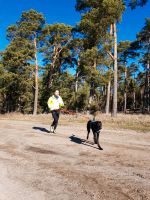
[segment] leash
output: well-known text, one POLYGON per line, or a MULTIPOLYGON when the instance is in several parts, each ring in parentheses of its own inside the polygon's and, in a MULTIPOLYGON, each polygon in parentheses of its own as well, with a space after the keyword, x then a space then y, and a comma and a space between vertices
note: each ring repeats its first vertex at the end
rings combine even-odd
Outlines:
POLYGON ((80 115, 87 120, 91 120, 90 119, 89 117, 84 115, 80 113, 76 113, 75 111, 64 109, 63 109, 60 111, 64 114, 75 115, 79 114, 77 115, 80 115))

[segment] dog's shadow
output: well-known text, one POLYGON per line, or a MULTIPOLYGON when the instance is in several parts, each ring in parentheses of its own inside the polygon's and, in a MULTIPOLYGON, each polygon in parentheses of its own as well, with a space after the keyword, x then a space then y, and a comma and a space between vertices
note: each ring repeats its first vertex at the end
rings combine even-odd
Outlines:
POLYGON ((32 127, 32 129, 36 130, 40 130, 42 132, 49 133, 49 130, 45 129, 47 128, 37 127, 32 127))
POLYGON ((94 143, 93 142, 85 140, 86 139, 82 139, 78 137, 77 137, 74 135, 73 135, 68 138, 72 139, 70 141, 75 143, 85 145, 99 150, 99 148, 98 148, 94 146, 93 147, 94 143))

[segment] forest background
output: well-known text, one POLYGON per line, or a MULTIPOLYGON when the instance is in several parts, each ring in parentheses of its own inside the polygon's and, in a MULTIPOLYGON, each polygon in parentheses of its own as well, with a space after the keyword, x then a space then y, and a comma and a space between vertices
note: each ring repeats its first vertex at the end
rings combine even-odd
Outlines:
MULTIPOLYGON (((67 110, 81 111, 96 110, 107 113, 112 112, 112 116, 117 116, 117 112, 134 112, 149 113, 150 103, 150 88, 149 84, 150 70, 150 19, 148 15, 149 2, 145 0, 137 1, 133 0, 129 1, 115 0, 77 0, 70 3, 67 8, 63 1, 57 1, 57 13, 55 13, 58 18, 59 22, 55 23, 56 20, 49 24, 40 8, 34 9, 40 3, 32 0, 28 5, 28 10, 22 11, 18 17, 19 12, 16 8, 16 14, 12 15, 14 23, 7 26, 6 36, 7 42, 4 37, 4 28, 2 36, 0 59, 0 113, 17 112, 35 114, 48 112, 47 101, 56 89, 59 89, 67 110), (68 14, 67 19, 70 24, 63 23, 61 16, 64 8, 68 10, 68 14), (132 21, 132 29, 127 28, 132 21), (140 25, 141 20, 145 17, 142 25, 140 25), (136 28, 140 30, 135 34, 136 28), (77 21, 75 24, 73 18, 77 21), (75 10, 71 13, 72 8, 75 10), (134 19, 132 13, 135 14, 134 19)), ((43 1, 42 5, 52 10, 54 2, 43 1)), ((54 12, 48 12, 45 16, 51 16, 51 21, 54 15, 54 12)), ((9 10, 15 6, 10 2, 9 10)), ((21 4, 20 9, 25 10, 24 4, 21 4)), ((11 12, 5 19, 11 19, 11 12)), ((6 8, 6 4, 3 0, 2 5, 6 8)), ((15 3, 19 5, 18 0, 15 3)))

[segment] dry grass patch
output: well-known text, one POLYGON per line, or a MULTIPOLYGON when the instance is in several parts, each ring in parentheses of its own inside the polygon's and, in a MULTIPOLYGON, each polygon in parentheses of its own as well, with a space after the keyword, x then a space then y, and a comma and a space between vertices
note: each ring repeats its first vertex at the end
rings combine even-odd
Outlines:
POLYGON ((111 115, 106 115, 102 114, 101 116, 101 114, 97 116, 97 120, 98 119, 103 121, 103 125, 110 128, 116 128, 129 129, 138 131, 149 132, 150 130, 150 115, 145 115, 139 114, 141 115, 124 114, 119 114, 118 113, 117 118, 112 118, 111 115))
MULTIPOLYGON (((111 115, 102 114, 98 114, 96 117, 96 120, 101 120, 103 124, 103 127, 107 127, 113 129, 128 129, 138 131, 146 132, 150 132, 150 115, 145 115, 139 114, 141 115, 123 114, 118 114, 116 118, 112 118, 111 115)), ((35 116, 33 115, 25 115, 18 113, 12 113, 10 114, 0 115, 0 120, 11 120, 30 121, 39 122, 45 124, 50 124, 52 120, 51 114, 40 114, 35 116)), ((91 115, 80 114, 74 115, 64 115, 62 114, 60 118, 60 124, 63 125, 86 123, 89 119, 93 119, 91 115)))

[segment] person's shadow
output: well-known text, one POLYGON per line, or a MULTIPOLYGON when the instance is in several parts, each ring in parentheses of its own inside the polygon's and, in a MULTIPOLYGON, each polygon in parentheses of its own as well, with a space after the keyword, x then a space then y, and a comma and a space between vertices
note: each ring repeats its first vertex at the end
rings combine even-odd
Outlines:
POLYGON ((95 144, 92 142, 88 141, 84 139, 82 139, 78 137, 75 136, 75 135, 71 135, 73 136, 68 137, 72 140, 70 141, 75 143, 84 145, 89 146, 93 148, 99 149, 98 148, 93 146, 95 144))
POLYGON ((39 127, 31 127, 35 130, 40 130, 42 132, 50 133, 50 131, 45 128, 39 127))

